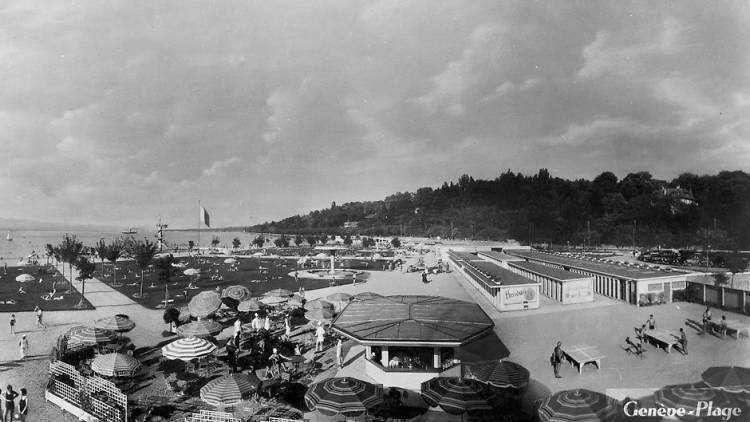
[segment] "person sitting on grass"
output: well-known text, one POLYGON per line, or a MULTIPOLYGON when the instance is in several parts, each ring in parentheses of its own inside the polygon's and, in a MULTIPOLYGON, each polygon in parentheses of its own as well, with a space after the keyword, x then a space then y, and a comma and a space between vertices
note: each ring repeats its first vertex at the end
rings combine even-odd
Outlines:
POLYGON ((20 286, 18 290, 18 294, 21 294, 24 295, 28 293, 26 292, 24 286, 20 286))

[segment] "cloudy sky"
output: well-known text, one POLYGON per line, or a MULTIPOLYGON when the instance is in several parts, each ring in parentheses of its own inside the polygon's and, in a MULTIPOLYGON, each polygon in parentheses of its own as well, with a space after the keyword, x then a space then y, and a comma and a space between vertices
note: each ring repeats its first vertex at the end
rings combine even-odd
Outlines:
POLYGON ((590 178, 608 169, 623 178, 628 172, 645 170, 665 179, 686 171, 703 173, 750 168, 750 2, 517 1, 480 0, 288 1, 44 1, 13 0, 0 5, 0 216, 54 221, 151 226, 160 215, 174 227, 196 226, 198 199, 208 208, 215 226, 257 223, 348 201, 382 199, 386 194, 441 184, 464 173, 490 179, 507 169, 531 173, 544 166, 557 176, 590 178))

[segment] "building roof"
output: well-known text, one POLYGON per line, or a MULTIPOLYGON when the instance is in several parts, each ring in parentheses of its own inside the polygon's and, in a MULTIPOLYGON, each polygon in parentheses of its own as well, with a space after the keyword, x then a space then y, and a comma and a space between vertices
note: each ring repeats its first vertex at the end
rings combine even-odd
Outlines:
POLYGON ((483 255, 496 260, 503 261, 519 261, 524 260, 516 256, 510 255, 500 251, 482 251, 478 254, 483 255))
POLYGON ((582 274, 572 272, 535 262, 521 261, 514 262, 509 262, 508 266, 515 267, 529 271, 554 279, 562 281, 585 279, 591 279, 591 276, 587 276, 582 274))
POLYGON ((629 266, 579 259, 567 256, 532 251, 508 250, 508 253, 533 260, 542 261, 560 265, 564 267, 573 267, 587 270, 591 272, 615 277, 623 279, 640 280, 673 276, 680 275, 657 270, 646 269, 635 266, 629 266))
POLYGON ((484 259, 480 257, 475 253, 465 252, 455 251, 451 250, 450 253, 454 256, 465 261, 481 261, 484 259))
POLYGON ((499 266, 493 262, 485 261, 478 262, 473 260, 469 265, 471 265, 487 277, 498 286, 515 285, 537 284, 537 282, 499 266))
POLYGON ((432 296, 387 296, 363 301, 351 302, 337 317, 332 324, 334 330, 364 344, 391 345, 444 345, 449 344, 458 345, 473 339, 492 329, 494 323, 478 304, 449 298, 432 296))

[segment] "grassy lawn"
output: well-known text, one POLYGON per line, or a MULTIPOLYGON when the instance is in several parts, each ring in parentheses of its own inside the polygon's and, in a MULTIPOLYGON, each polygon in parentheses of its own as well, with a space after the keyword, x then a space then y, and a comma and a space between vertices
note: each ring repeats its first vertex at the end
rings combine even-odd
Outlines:
MULTIPOLYGON (((329 287, 330 279, 313 280, 300 278, 298 283, 288 274, 297 268, 296 260, 282 259, 237 258, 236 270, 232 270, 232 264, 224 263, 225 257, 184 257, 176 260, 187 265, 183 268, 175 268, 169 284, 169 295, 175 306, 186 304, 185 291, 192 280, 197 289, 187 290, 190 298, 201 291, 227 287, 231 285, 242 285, 249 289, 253 297, 259 296, 270 290, 281 288, 296 292, 303 286, 306 291, 329 287), (201 273, 199 277, 183 275, 183 271, 188 268, 200 269, 201 273)), ((103 273, 101 263, 97 262, 97 278, 146 307, 154 309, 164 300, 165 289, 163 284, 158 284, 156 272, 148 268, 144 273, 144 297, 140 298, 132 296, 140 291, 141 270, 134 261, 117 261, 117 285, 113 285, 113 276, 112 265, 105 261, 103 273)), ((382 269, 382 265, 374 264, 368 260, 353 260, 344 261, 345 268, 376 270, 382 269)), ((351 280, 339 280, 336 284, 351 284, 351 280)), ((358 281, 368 277, 366 273, 358 277, 358 281)))
POLYGON ((68 291, 68 284, 53 266, 22 266, 12 267, 8 266, 6 275, 4 269, 0 266, 0 312, 12 312, 33 311, 37 305, 45 311, 83 309, 94 309, 88 301, 84 300, 83 307, 79 308, 75 307, 80 302, 80 293, 76 290, 68 291), (52 290, 53 279, 55 280, 57 291, 55 297, 63 299, 55 300, 43 300, 42 296, 48 295, 52 290), (16 277, 22 274, 31 274, 36 280, 23 283, 16 281, 16 277), (26 293, 20 293, 21 286, 26 293))

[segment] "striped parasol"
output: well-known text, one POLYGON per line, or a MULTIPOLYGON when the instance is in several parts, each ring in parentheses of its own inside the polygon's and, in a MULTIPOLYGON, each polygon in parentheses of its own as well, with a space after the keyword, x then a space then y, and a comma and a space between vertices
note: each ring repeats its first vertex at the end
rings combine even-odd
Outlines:
POLYGON ((305 303, 304 308, 307 310, 321 309, 324 308, 329 309, 333 309, 333 304, 324 300, 320 299, 314 299, 316 300, 309 301, 305 303))
POLYGON ((223 330, 223 326, 218 322, 211 320, 199 320, 177 327, 177 334, 182 337, 197 337, 201 338, 213 336, 219 333, 223 330))
POLYGON ((239 303, 238 308, 239 312, 256 312, 262 309, 265 305, 256 298, 252 298, 243 301, 239 303))
POLYGON ((200 389, 200 398, 205 402, 214 406, 230 406, 239 403, 241 400, 257 390, 261 383, 260 379, 254 375, 250 374, 229 374, 213 380, 208 383, 200 389))
POLYGON ((288 297, 272 296, 265 296, 260 299, 260 301, 266 305, 272 306, 275 305, 286 302, 289 298, 288 297))
POLYGON ((287 302, 288 305, 293 307, 298 308, 303 306, 303 298, 297 294, 294 294, 287 302))
POLYGON ((705 383, 689 383, 687 384, 673 385, 667 386, 655 392, 654 397, 656 404, 671 408, 685 408, 688 414, 681 419, 690 420, 700 420, 697 416, 697 407, 700 402, 711 402, 713 407, 728 407, 729 399, 726 394, 720 391, 710 388, 705 383))
POLYGON ((112 331, 94 327, 80 327, 70 331, 70 341, 86 344, 93 344, 106 343, 114 341, 116 337, 112 331))
POLYGON ((198 318, 204 318, 216 312, 222 304, 220 295, 214 291, 203 291, 192 298, 188 304, 188 308, 191 315, 198 318))
POLYGON ((99 319, 95 321, 94 326, 97 328, 119 332, 127 332, 133 329, 136 325, 133 321, 128 318, 118 315, 114 315, 116 316, 107 317, 99 319))
POLYGON ((236 300, 241 303, 244 300, 249 299, 251 296, 250 290, 245 287, 240 285, 233 285, 224 289, 221 295, 222 298, 231 298, 236 300))
POLYGON ((371 292, 362 292, 352 297, 352 301, 365 301, 377 298, 382 298, 383 296, 379 294, 371 292))
POLYGON ((307 406, 327 415, 344 414, 348 415, 361 414, 383 402, 383 394, 382 387, 352 377, 344 377, 340 378, 329 378, 317 383, 310 385, 304 397, 307 406))
POLYGON ((530 375, 529 370, 518 364, 513 362, 498 360, 493 360, 466 364, 464 368, 466 372, 466 377, 471 378, 498 388, 510 388, 521 389, 528 385, 530 375))
POLYGON ((331 302, 347 302, 352 299, 352 295, 345 293, 341 292, 337 292, 327 296, 326 299, 331 302))
POLYGON ((472 379, 453 377, 436 377, 421 383, 421 394, 426 403, 433 407, 438 406, 446 412, 453 414, 462 414, 469 411, 482 411, 491 410, 497 407, 500 403, 500 398, 496 395, 484 384, 472 379))
POLYGON ((278 288, 280 289, 274 289, 267 292, 262 295, 265 297, 269 297, 274 296, 281 297, 285 297, 285 298, 290 296, 293 294, 290 290, 282 289, 278 288))
POLYGON ((91 363, 91 369, 95 372, 101 375, 118 377, 119 376, 132 376, 133 374, 141 365, 139 361, 133 357, 118 353, 110 353, 97 356, 91 363))
POLYGON ((324 308, 314 309, 310 310, 305 313, 305 318, 311 321, 327 321, 331 320, 334 316, 333 310, 324 308))
POLYGON ((191 337, 187 338, 179 339, 163 347, 162 348, 162 355, 167 359, 173 360, 177 359, 187 361, 213 353, 217 348, 214 344, 206 340, 195 337, 191 337))
POLYGON ((723 366, 719 367, 712 367, 703 372, 702 378, 706 385, 710 387, 726 391, 732 393, 750 393, 750 369, 742 367, 732 366, 723 366))
POLYGON ((544 399, 539 408, 539 417, 542 422, 581 422, 610 421, 615 418, 618 412, 618 406, 617 401, 603 394, 584 389, 578 389, 576 390, 564 390, 549 396, 544 399))

